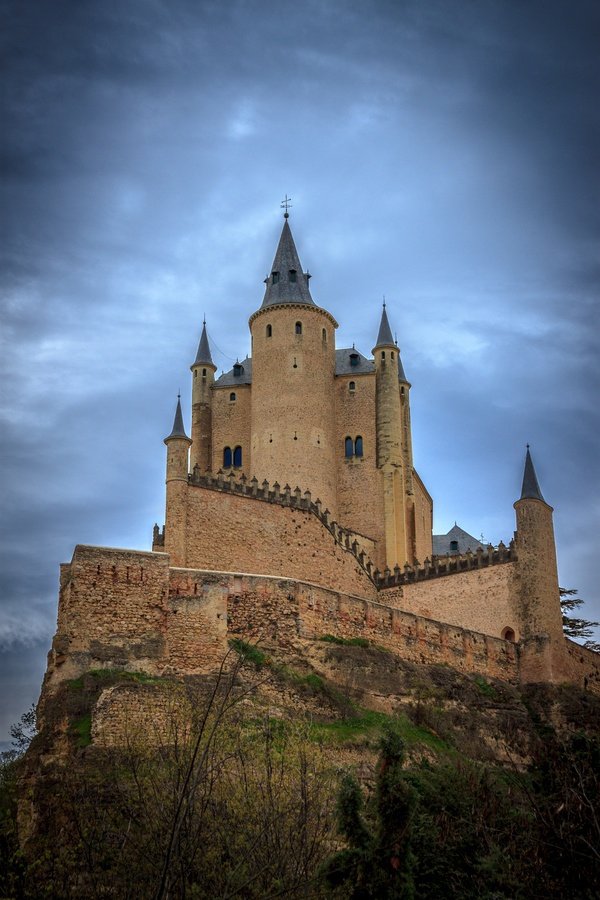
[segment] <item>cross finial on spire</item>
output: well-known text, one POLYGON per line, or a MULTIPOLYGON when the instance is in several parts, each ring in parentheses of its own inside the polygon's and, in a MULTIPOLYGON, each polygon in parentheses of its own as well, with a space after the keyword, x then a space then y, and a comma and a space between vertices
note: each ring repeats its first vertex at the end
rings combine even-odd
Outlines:
POLYGON ((293 198, 289 198, 286 193, 284 200, 281 202, 280 206, 285 209, 284 216, 285 219, 289 218, 288 208, 292 206, 291 199, 293 198))

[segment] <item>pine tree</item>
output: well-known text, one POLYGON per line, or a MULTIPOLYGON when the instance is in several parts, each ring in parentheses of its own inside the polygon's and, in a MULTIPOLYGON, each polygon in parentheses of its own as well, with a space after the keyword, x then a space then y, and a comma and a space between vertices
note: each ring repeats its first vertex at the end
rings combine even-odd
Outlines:
POLYGON ((596 652, 600 652, 600 642, 596 641, 594 637, 594 629, 600 625, 600 622, 583 619, 569 614, 574 610, 578 609, 584 604, 584 600, 576 596, 578 592, 577 589, 571 589, 559 588, 562 614, 563 628, 564 634, 568 637, 576 639, 584 639, 583 646, 596 652))

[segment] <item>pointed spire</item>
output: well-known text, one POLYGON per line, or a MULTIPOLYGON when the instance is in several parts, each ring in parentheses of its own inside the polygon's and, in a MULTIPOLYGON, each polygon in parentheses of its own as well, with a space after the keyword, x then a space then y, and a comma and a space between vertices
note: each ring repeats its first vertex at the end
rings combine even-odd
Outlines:
POLYGON ((206 321, 204 318, 202 331, 196 357, 193 366, 200 365, 209 365, 214 367, 214 365, 211 354, 206 329, 206 321))
POLYGON ((529 444, 527 444, 522 490, 520 499, 536 499, 545 502, 540 489, 529 448, 529 444))
POLYGON ((165 440, 169 440, 171 438, 184 438, 190 441, 185 431, 180 400, 180 395, 179 393, 172 431, 165 440))
POLYGON ((403 366, 400 355, 400 351, 398 349, 398 375, 399 381, 409 384, 408 380, 405 374, 403 366))
POLYGON ((395 346, 395 344, 389 322, 386 310, 386 304, 384 299, 382 314, 379 331, 375 348, 382 346, 395 346))
POLYGON ((297 303, 314 305, 309 288, 309 274, 303 272, 289 224, 286 216, 270 274, 265 278, 266 288, 261 308, 281 303, 297 303))

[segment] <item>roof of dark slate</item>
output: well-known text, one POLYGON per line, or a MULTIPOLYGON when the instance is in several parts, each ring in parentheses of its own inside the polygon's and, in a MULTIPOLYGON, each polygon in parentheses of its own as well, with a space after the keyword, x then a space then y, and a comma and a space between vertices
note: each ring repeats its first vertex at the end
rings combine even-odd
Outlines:
POLYGON ((398 374, 399 380, 404 382, 409 383, 404 371, 404 370, 400 355, 400 351, 398 349, 398 374))
POLYGON ((270 274, 266 280, 266 289, 261 308, 282 303, 294 303, 315 305, 309 290, 309 274, 303 272, 289 224, 286 217, 270 274), (296 282, 290 281, 290 271, 296 271, 296 282), (277 282, 273 284, 273 273, 279 273, 277 282))
POLYGON ((354 348, 336 349, 336 358, 335 375, 362 374, 375 372, 375 367, 373 361, 367 358, 354 348), (357 364, 352 366, 351 357, 354 353, 357 357, 357 364))
POLYGON ((377 340, 375 347, 391 345, 395 345, 395 343, 389 323, 385 305, 384 303, 382 314, 377 340))
POLYGON ((455 524, 446 535, 433 535, 433 555, 444 555, 448 553, 455 554, 463 554, 469 550, 475 552, 480 548, 485 549, 484 545, 474 537, 455 524), (452 541, 457 541, 457 548, 452 550, 450 546, 452 541))
POLYGON ((521 495, 521 499, 537 499, 546 502, 543 497, 539 485, 528 445, 527 447, 521 495))
POLYGON ((179 395, 174 419, 173 427, 171 432, 166 439, 167 440, 174 437, 183 437, 189 439, 185 431, 181 406, 179 395))
POLYGON ((214 366, 210 350, 206 329, 206 322, 203 322, 203 326, 197 353, 193 365, 200 365, 205 364, 214 366))
POLYGON ((214 382, 215 386, 222 387, 248 384, 252 384, 252 358, 247 357, 235 365, 242 367, 239 375, 234 375, 234 368, 223 374, 214 382))

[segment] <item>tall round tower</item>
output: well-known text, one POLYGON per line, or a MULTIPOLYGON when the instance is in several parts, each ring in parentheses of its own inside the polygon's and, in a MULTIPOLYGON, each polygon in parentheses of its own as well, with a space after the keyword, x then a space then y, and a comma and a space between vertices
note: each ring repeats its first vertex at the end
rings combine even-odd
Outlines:
POLYGON ((191 365, 192 377, 192 438, 191 463, 192 471, 197 464, 202 473, 210 471, 212 455, 212 387, 216 370, 211 356, 206 329, 206 322, 204 322, 195 362, 191 365))
POLYGON ((335 373, 335 330, 337 323, 331 314, 314 304, 309 289, 309 274, 302 271, 286 213, 284 224, 261 306, 249 319, 252 338, 252 388, 251 443, 252 471, 258 479, 310 490, 313 500, 319 498, 335 517, 337 507, 336 454, 344 451, 335 445, 334 377, 335 373))

